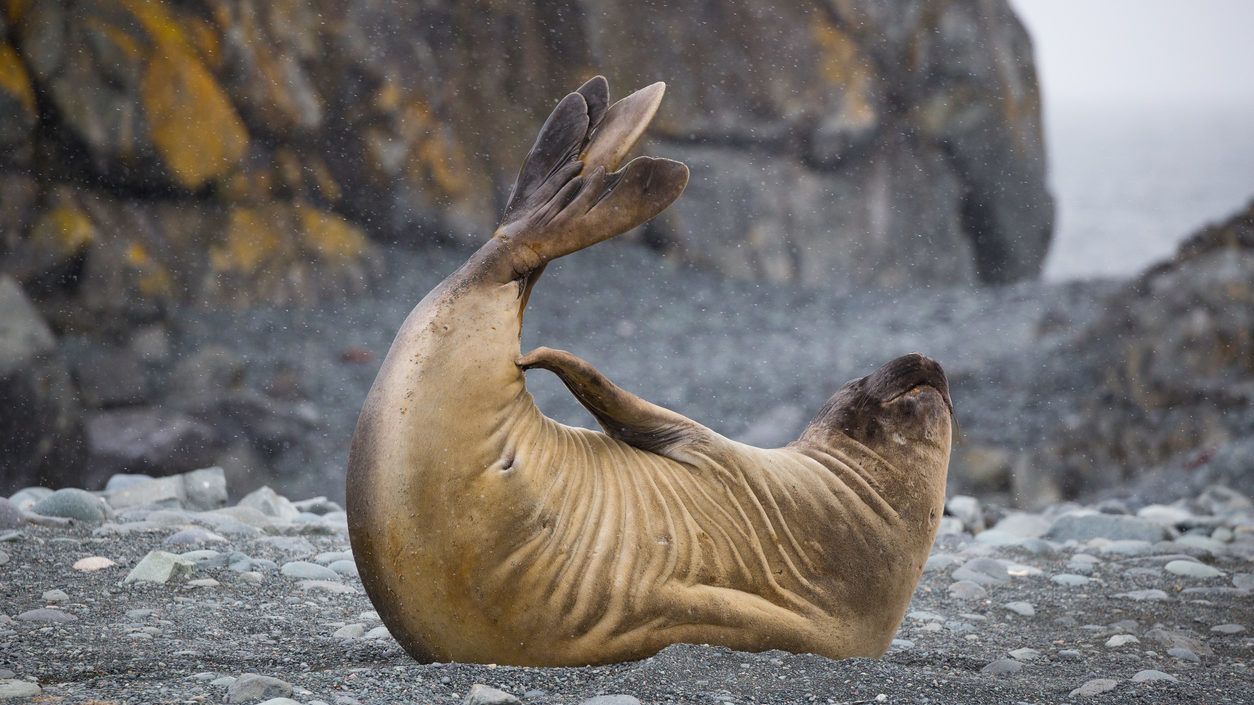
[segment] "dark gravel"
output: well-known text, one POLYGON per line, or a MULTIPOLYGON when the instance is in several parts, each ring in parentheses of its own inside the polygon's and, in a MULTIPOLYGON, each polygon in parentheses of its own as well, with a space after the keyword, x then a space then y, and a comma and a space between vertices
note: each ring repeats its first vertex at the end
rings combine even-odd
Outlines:
MULTIPOLYGON (((388 636, 345 640, 331 636, 344 623, 378 624, 356 578, 344 579, 358 594, 344 595, 302 591, 297 582, 269 570, 258 584, 227 568, 203 569, 165 585, 118 583, 149 549, 169 548, 161 541, 177 527, 119 536, 95 536, 87 529, 59 530, 31 527, 0 542, 10 561, 0 568, 0 614, 16 615, 45 606, 44 591, 60 588, 70 597, 59 608, 76 618, 65 622, 12 622, 0 616, 0 668, 42 685, 44 702, 224 703, 226 688, 212 680, 251 672, 276 677, 294 686, 296 701, 340 704, 460 702, 472 684, 483 683, 520 696, 527 703, 576 703, 598 694, 627 693, 646 703, 1034 703, 1089 702, 1067 694, 1094 678, 1114 678, 1119 684, 1093 703, 1250 703, 1253 603, 1248 590, 1234 590, 1234 576, 1252 565, 1242 558, 1205 559, 1226 573, 1210 580, 1182 578, 1160 570, 1165 557, 1102 556, 1088 576, 1096 580, 1082 587, 1063 587, 1049 577, 1071 571, 1066 559, 1080 548, 1060 548, 1046 556, 979 545, 963 534, 942 537, 934 553, 993 556, 1044 571, 986 586, 988 598, 963 602, 948 595, 954 567, 926 573, 898 637, 904 639, 883 660, 835 660, 776 652, 751 654, 698 645, 678 645, 644 661, 592 668, 538 669, 459 664, 417 665, 388 636), (1005 676, 981 672, 988 664, 1024 647, 1039 650, 1040 658, 1005 676), (1155 628, 1196 640, 1197 662, 1168 655, 1168 645, 1154 640, 1155 628), (74 561, 93 554, 112 558, 118 565, 92 574, 72 570, 74 561), (1146 668, 1167 672, 1178 682, 1132 683, 1129 678, 1146 668), (1134 601, 1118 594, 1152 587, 1167 592, 1165 601, 1134 601), (1023 617, 1001 606, 1014 600, 1033 603, 1036 616, 1023 617), (1140 642, 1114 649, 1105 644, 1114 634, 1133 634, 1140 642), (1235 622, 1248 631, 1223 635, 1210 627, 1235 622), (217 587, 191 587, 187 579, 216 578, 217 587)), ((294 559, 244 537, 208 548, 246 551, 255 558, 294 559)), ((317 551, 345 550, 345 536, 305 535, 317 551)))

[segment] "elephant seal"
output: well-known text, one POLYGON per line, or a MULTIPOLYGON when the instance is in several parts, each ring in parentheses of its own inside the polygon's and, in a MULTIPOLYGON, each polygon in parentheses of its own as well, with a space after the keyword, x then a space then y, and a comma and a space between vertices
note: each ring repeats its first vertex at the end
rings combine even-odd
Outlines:
POLYGON ((867 377, 847 383, 830 399, 796 442, 770 451, 744 445, 625 391, 571 353, 542 348, 520 356, 522 311, 545 263, 634 227, 657 214, 680 195, 688 179, 685 165, 643 156, 614 171, 655 113, 665 87, 656 83, 610 106, 606 81, 598 76, 558 103, 526 159, 498 230, 466 264, 426 296, 405 320, 364 404, 352 442, 347 479, 348 530, 363 585, 387 628, 415 659, 526 665, 581 665, 640 659, 676 642, 719 644, 742 650, 782 649, 834 657, 880 656, 887 648, 920 576, 941 517, 949 452, 952 406, 941 366, 920 355, 901 356, 867 377), (525 387, 524 369, 553 370, 602 424, 604 433, 565 426, 543 416, 525 387))

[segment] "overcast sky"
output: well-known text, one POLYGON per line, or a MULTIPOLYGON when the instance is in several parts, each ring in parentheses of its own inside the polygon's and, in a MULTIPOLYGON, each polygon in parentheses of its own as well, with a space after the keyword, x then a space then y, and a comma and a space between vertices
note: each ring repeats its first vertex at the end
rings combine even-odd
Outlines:
POLYGON ((1011 0, 1032 36, 1047 109, 1069 112, 1077 108, 1118 105, 1185 105, 1254 107, 1254 0, 1011 0))

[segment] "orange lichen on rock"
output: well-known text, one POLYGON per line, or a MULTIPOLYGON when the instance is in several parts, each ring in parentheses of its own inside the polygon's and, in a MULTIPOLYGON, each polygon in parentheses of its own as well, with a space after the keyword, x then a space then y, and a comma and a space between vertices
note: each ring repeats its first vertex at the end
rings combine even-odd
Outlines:
POLYGON ((249 136, 234 108, 215 80, 196 58, 176 46, 165 44, 156 48, 141 83, 142 102, 150 125, 152 139, 163 160, 179 184, 191 190, 227 174, 247 152, 249 136))
POLYGON ((362 230, 348 221, 334 214, 309 206, 298 206, 297 210, 301 224, 303 244, 307 249, 322 259, 340 263, 356 261, 364 255, 368 247, 368 241, 362 230))
POLYGON ((168 270, 153 258, 141 244, 131 241, 126 248, 126 259, 128 264, 135 272, 135 284, 140 294, 150 298, 160 298, 169 297, 173 292, 173 280, 168 270))
POLYGON ((438 196, 457 198, 466 194, 470 187, 467 177, 469 170, 466 158, 461 146, 445 125, 438 120, 422 102, 414 100, 407 105, 401 116, 401 132, 406 142, 412 145, 408 167, 408 173, 411 179, 432 188, 438 196))
POLYGON ((855 40, 819 14, 811 27, 811 36, 818 51, 816 57, 820 75, 831 85, 841 90, 843 101, 842 111, 852 123, 869 125, 874 122, 876 115, 870 99, 871 75, 855 40))
POLYGON ((5 9, 7 21, 13 26, 21 22, 32 1, 30 0, 8 0, 5 4, 5 9))
POLYGON ((7 43, 0 41, 0 90, 12 96, 28 115, 33 119, 36 109, 34 91, 27 71, 16 51, 7 43))
POLYGON ((262 269, 273 259, 281 255, 290 248, 284 241, 290 239, 290 235, 285 236, 282 223, 276 223, 279 206, 257 208, 236 207, 230 211, 226 232, 222 243, 212 248, 210 253, 211 267, 220 272, 237 272, 247 274, 256 273, 262 269))
POLYGON ((60 259, 72 256, 80 252, 94 241, 97 236, 95 228, 86 214, 75 206, 66 204, 58 206, 47 212, 36 223, 30 235, 31 243, 40 249, 54 254, 60 259))

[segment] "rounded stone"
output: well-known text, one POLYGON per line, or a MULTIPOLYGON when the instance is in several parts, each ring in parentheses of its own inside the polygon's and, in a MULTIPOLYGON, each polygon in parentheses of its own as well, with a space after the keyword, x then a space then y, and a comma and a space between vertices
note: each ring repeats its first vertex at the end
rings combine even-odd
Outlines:
POLYGON ((65 488, 56 491, 38 502, 31 509, 32 513, 43 516, 67 518, 91 524, 103 523, 107 517, 107 511, 104 502, 94 495, 84 490, 73 488, 65 488))
POLYGON ((77 571, 82 572, 93 572, 105 569, 117 564, 109 558, 98 556, 93 556, 80 559, 73 564, 72 568, 77 571))
POLYGON ((1023 665, 1020 661, 1010 658, 1002 658, 990 662, 981 669, 981 673, 989 675, 993 675, 997 676, 1014 674, 1019 672, 1023 669, 1023 665))
POLYGON ((1023 601, 1015 601, 1004 604, 1004 608, 1021 616, 1027 617, 1031 617, 1035 616, 1035 610, 1033 604, 1023 601))
POLYGON ((1224 575, 1223 572, 1211 566, 1194 561, 1180 560, 1175 560, 1166 564, 1165 569, 1170 573, 1184 577, 1203 579, 1215 578, 1224 575))
POLYGON ((978 600, 986 598, 988 593, 983 587, 974 582, 966 580, 961 580, 953 583, 949 586, 948 591, 950 596, 956 599, 963 600, 978 600))
POLYGON ((63 623, 77 621, 77 616, 59 609, 41 608, 27 611, 17 615, 15 619, 21 621, 51 623, 63 623))
POLYGON ((42 691, 39 685, 26 681, 11 679, 0 680, 0 701, 30 698, 40 695, 42 691))
POLYGON ((1172 657, 1180 660, 1195 663, 1200 663, 1201 659, 1195 652, 1189 649, 1181 647, 1176 647, 1174 648, 1168 649, 1167 654, 1172 657))
POLYGON ((0 530, 10 530, 24 528, 27 522, 24 512, 6 498, 0 497, 0 530))
POLYGON ((1137 672, 1130 680, 1135 683, 1150 682, 1159 681, 1176 682, 1177 678, 1164 672, 1152 669, 1148 669, 1137 672))
POLYGON ((164 544, 174 546, 181 546, 208 543, 227 543, 227 539, 217 534, 200 527, 194 527, 178 531, 165 539, 164 544))
POLYGON ((227 692, 227 703, 246 703, 264 699, 290 696, 293 691, 292 685, 279 679, 254 673, 244 673, 231 683, 227 692))
POLYGON ((1231 623, 1212 626, 1211 631, 1213 632, 1226 635, 1232 635, 1244 632, 1246 629, 1243 625, 1231 623))
POLYGON ((481 684, 473 684, 470 689, 465 699, 462 701, 463 705, 514 705, 521 702, 518 698, 504 691, 481 684))
POLYGON ((348 577, 359 577, 359 570, 356 564, 353 560, 337 560, 328 565, 331 570, 340 575, 348 577))
POLYGON ((47 603, 56 603, 67 602, 69 598, 68 594, 61 590, 57 589, 52 589, 42 593, 41 598, 47 603))
POLYGON ((1070 697, 1090 697, 1113 690, 1118 684, 1118 680, 1103 678, 1090 680, 1070 692, 1070 697))
POLYGON ((333 633, 332 637, 343 639, 354 639, 362 637, 365 633, 365 625, 360 623, 352 623, 339 628, 333 633))
POLYGON ((328 567, 305 561, 291 561, 283 565, 280 571, 283 576, 303 580, 319 580, 336 581, 340 579, 340 574, 328 567))

